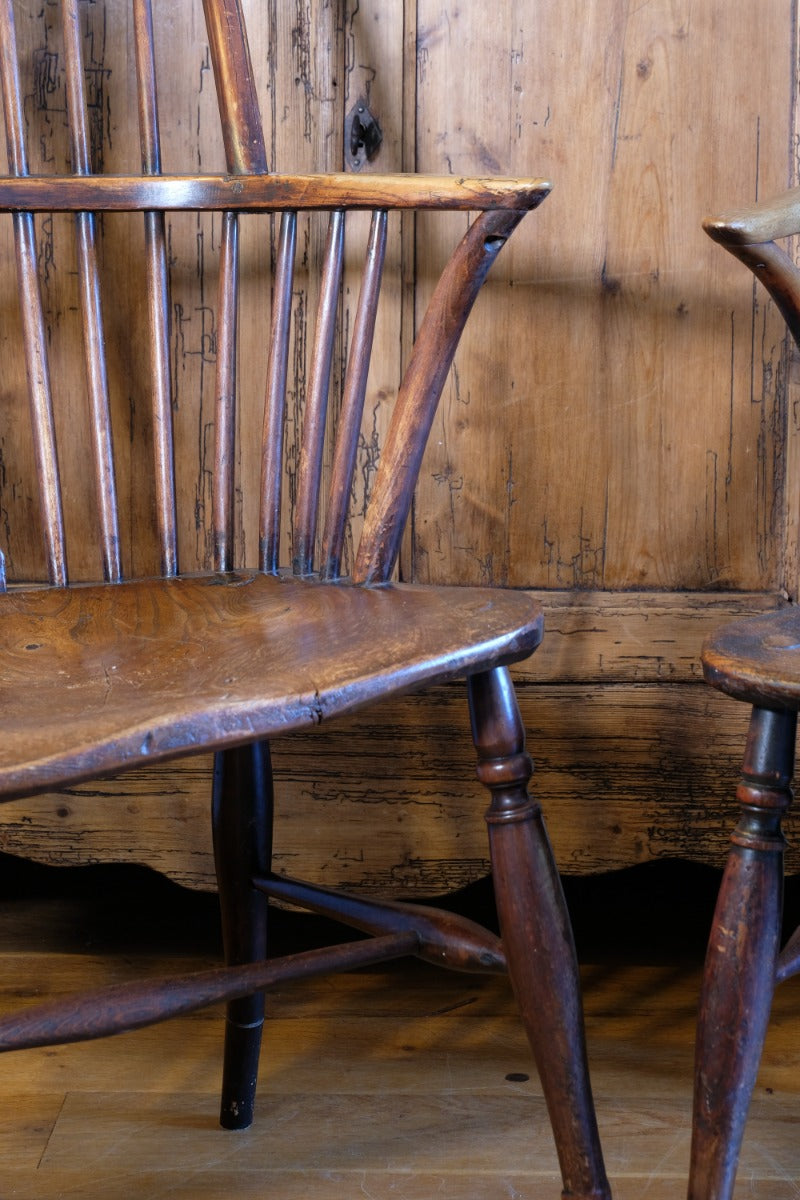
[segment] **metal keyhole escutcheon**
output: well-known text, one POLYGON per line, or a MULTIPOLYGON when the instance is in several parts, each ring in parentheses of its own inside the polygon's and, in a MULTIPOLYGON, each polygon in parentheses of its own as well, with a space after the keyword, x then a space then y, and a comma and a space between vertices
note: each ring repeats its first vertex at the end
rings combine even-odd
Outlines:
POLYGON ((364 99, 359 99, 347 115, 345 123, 345 158, 347 166, 354 171, 360 170, 366 162, 374 157, 382 141, 382 132, 376 119, 369 109, 364 99))

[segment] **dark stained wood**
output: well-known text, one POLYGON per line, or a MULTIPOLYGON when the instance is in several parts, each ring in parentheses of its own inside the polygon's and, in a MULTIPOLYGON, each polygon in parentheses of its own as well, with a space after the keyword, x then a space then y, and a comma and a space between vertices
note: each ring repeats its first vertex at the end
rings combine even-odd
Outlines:
POLYGON ((600 1198, 611 1197, 602 1159, 590 1087, 580 1008, 566 1002, 550 1009, 550 996, 580 996, 577 961, 563 894, 545 830, 540 805, 529 796, 527 786, 534 767, 525 749, 525 733, 508 670, 498 669, 469 677, 469 698, 473 740, 478 754, 478 777, 491 793, 491 804, 487 814, 493 877, 502 937, 509 964, 509 972, 535 1056, 553 1128, 566 1195, 600 1198), (540 945, 544 952, 533 961, 524 946, 540 945), (539 1019, 540 1013, 550 1010, 546 1029, 539 1019), (568 1107, 562 1101, 567 1094, 572 1100, 568 1107))
POLYGON ((727 1200, 733 1193, 740 1146, 765 1039, 776 978, 781 929, 784 841, 780 820, 792 800, 790 782, 794 771, 796 714, 754 708, 738 796, 743 808, 720 891, 706 959, 698 1025, 692 1153, 689 1200, 727 1200))
MULTIPOLYGON (((225 960, 228 967, 261 961, 267 957, 268 910, 266 897, 254 887, 252 881, 272 869, 273 788, 269 746, 262 740, 216 754, 211 808, 216 874, 218 878, 225 960)), ((231 997, 227 1007, 220 1110, 220 1125, 230 1129, 247 1128, 252 1122, 264 1016, 264 997, 260 989, 231 997)))
POLYGON ((246 996, 255 988, 268 988, 295 980, 368 965, 414 953, 417 941, 413 930, 380 936, 365 941, 297 953, 286 957, 162 980, 112 986, 68 1000, 31 1008, 0 1020, 0 1051, 89 1040, 139 1028, 237 996, 246 996))
POLYGON ((725 247, 735 257, 748 266, 755 276, 771 294, 795 341, 800 340, 800 325, 797 308, 797 297, 800 292, 800 271, 784 249, 776 245, 773 240, 796 230, 800 224, 798 195, 796 188, 782 197, 727 216, 710 218, 704 221, 703 227, 712 239, 725 247))
POLYGON ((782 611, 726 625, 709 637, 703 648, 703 671, 707 681, 735 698, 751 704, 792 708, 800 708, 800 619, 795 605, 782 611))
POLYGON ((265 173, 268 169, 259 106, 243 14, 240 0, 224 0, 220 3, 209 0, 203 0, 203 4, 222 124, 226 159, 231 175, 265 173))
POLYGON ((459 915, 426 906, 385 900, 375 901, 344 892, 321 888, 283 876, 276 875, 254 880, 257 889, 265 894, 337 920, 368 933, 375 934, 413 930, 419 942, 413 954, 434 965, 468 973, 506 973, 507 964, 500 939, 481 926, 459 915))

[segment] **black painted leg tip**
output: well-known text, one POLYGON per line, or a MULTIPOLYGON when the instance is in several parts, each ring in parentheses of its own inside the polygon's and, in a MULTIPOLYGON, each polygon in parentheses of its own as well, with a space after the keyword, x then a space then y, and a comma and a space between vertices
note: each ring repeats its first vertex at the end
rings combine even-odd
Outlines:
POLYGON ((254 1117, 254 1106, 252 1102, 244 1101, 240 1103, 232 1101, 222 1107, 220 1113, 220 1124, 222 1128, 232 1131, 243 1131, 252 1125, 254 1117))
POLYGON ((225 1060, 223 1072, 220 1111, 220 1125, 227 1130, 245 1130, 253 1123, 261 1036, 263 1020, 259 1018, 252 1023, 242 1024, 228 1020, 226 1024, 225 1047, 225 1060))

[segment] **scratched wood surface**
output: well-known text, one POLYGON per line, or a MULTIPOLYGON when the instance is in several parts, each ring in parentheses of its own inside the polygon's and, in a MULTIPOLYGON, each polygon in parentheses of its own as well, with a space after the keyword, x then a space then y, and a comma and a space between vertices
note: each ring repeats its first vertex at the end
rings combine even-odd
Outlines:
MULTIPOLYGON (((673 853, 718 862, 725 849, 744 715, 700 684, 696 660, 708 623, 797 595, 797 386, 778 315, 743 270, 701 233, 700 218, 718 206, 784 189, 792 180, 795 0, 583 2, 522 6, 499 0, 489 24, 481 7, 420 0, 311 0, 292 6, 251 1, 246 8, 271 168, 290 170, 341 168, 345 115, 363 97, 380 122, 385 140, 369 169, 546 175, 555 182, 553 195, 514 235, 476 308, 435 427, 400 569, 417 581, 488 582, 544 590, 551 635, 518 678, 543 800, 558 855, 566 870, 589 871, 673 853)), ((278 852, 296 870, 361 887, 443 890, 486 870, 484 839, 460 699, 446 693, 382 711, 375 742, 386 761, 371 764, 363 717, 321 738, 309 771, 310 746, 277 746, 286 810, 278 852)), ((105 858, 145 861, 195 886, 211 886, 207 815, 208 763, 202 759, 62 795, 12 805, 4 812, 0 848, 50 861, 105 858)), ((210 506, 208 429, 215 353, 217 219, 174 218, 169 235, 174 273, 172 362, 180 492, 191 501, 180 534, 184 569, 207 561, 210 506)), ((125 449, 120 487, 126 568, 137 574, 155 569, 152 498, 141 479, 149 432, 144 385, 136 369, 145 339, 136 262, 138 230, 117 219, 104 232, 103 271, 129 278, 130 303, 107 314, 117 440, 125 449)), ((387 275, 389 292, 365 414, 354 519, 378 456, 387 411, 418 312, 461 217, 443 230, 428 218, 393 228, 387 275)), ((167 35, 160 52, 165 169, 220 169, 223 159, 208 54, 196 0, 164 7, 167 35)), ((41 220, 40 237, 70 527, 86 531, 74 576, 98 574, 97 531, 85 524, 84 409, 75 353, 75 266, 56 251, 53 222, 41 220)), ((98 0, 83 7, 94 152, 107 171, 138 165, 124 0, 98 0)), ((66 163, 63 81, 55 5, 19 5, 16 13, 27 56, 26 105, 32 170, 66 163)), ((0 501, 5 549, 15 572, 40 574, 35 499, 22 481, 30 456, 19 378, 4 376, 0 501)), ((267 326, 272 245, 244 222, 246 302, 255 299, 264 317, 244 330, 243 363, 259 360, 267 326)), ((311 278, 297 287, 287 443, 299 429, 307 368, 305 330, 316 299, 311 278)), ((240 438, 239 560, 253 558, 255 439, 240 438)), ((17 321, 7 228, 0 249, 0 315, 11 337, 17 321)), ((260 399, 257 373, 244 372, 242 411, 248 421, 260 399)), ((322 236, 312 221, 301 233, 310 252, 322 236)))

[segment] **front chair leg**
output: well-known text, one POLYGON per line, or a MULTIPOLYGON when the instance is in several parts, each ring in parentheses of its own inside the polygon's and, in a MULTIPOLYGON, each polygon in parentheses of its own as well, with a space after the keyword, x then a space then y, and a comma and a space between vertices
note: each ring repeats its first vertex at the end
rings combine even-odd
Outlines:
MULTIPOLYGON (((267 957, 267 896, 253 887, 252 880, 268 874, 271 863, 272 819, 272 776, 268 743, 259 742, 222 751, 215 754, 212 812, 214 850, 221 911, 225 959, 229 965, 257 962, 267 957)), ((265 1004, 263 992, 229 1002, 227 1013, 220 1122, 227 1129, 245 1129, 252 1123, 265 1004)))
POLYGON ((729 1200, 732 1194, 743 1132, 763 1048, 774 989, 781 928, 784 840, 779 824, 790 803, 795 746, 796 713, 753 708, 738 796, 743 815, 735 832, 717 904, 708 947, 700 1005, 696 1048, 694 1113, 689 1200, 729 1200))
POLYGON ((602 1157, 588 1073, 579 975, 570 921, 540 808, 527 793, 532 764, 525 750, 524 730, 508 670, 501 668, 469 678, 469 692, 473 737, 478 755, 478 776, 493 796, 487 817, 496 901, 509 972, 540 1075, 557 1148, 564 1187, 563 1195, 571 1200, 608 1200, 610 1192, 602 1157))

